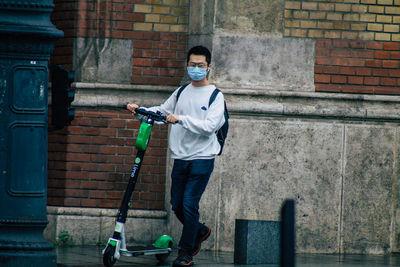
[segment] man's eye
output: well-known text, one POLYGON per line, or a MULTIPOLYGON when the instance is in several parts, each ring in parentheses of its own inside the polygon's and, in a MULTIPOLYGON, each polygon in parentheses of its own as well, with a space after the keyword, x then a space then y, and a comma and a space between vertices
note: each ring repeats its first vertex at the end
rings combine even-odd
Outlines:
POLYGON ((206 65, 202 63, 196 64, 197 63, 192 63, 191 62, 190 67, 195 67, 204 68, 205 66, 206 65))

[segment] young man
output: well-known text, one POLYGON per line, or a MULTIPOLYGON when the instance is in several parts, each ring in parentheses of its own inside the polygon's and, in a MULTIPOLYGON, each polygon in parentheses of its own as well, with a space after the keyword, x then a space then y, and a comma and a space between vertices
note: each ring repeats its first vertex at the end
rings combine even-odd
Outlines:
MULTIPOLYGON (((176 216, 183 225, 183 228, 179 244, 179 253, 172 266, 193 266, 193 256, 199 252, 201 243, 209 237, 211 230, 208 226, 199 223, 199 203, 202 195, 205 190, 214 167, 214 160, 220 149, 215 132, 225 123, 224 112, 224 98, 222 93, 218 93, 213 103, 209 106, 210 97, 216 87, 210 84, 207 78, 211 65, 211 52, 203 46, 197 46, 190 49, 187 56, 187 72, 192 81, 181 93, 178 98, 179 87, 161 106, 148 108, 148 110, 167 114, 167 121, 172 124, 169 139, 169 147, 171 151, 171 156, 174 160, 173 169, 171 175, 171 204, 176 216)), ((128 103, 127 108, 134 113, 138 105, 128 103)))

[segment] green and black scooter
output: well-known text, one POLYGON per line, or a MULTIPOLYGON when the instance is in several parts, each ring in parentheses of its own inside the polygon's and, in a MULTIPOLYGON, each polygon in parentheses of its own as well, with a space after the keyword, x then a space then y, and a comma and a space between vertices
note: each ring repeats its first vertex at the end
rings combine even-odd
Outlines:
POLYGON ((163 235, 158 238, 151 247, 137 248, 133 250, 128 250, 126 243, 126 239, 124 226, 126 221, 128 209, 129 209, 133 192, 136 184, 139 172, 151 134, 153 123, 157 121, 166 123, 166 116, 160 113, 156 113, 139 108, 135 110, 140 116, 141 123, 135 146, 137 149, 137 153, 127 187, 118 213, 114 232, 112 237, 110 237, 104 250, 103 251, 103 264, 107 267, 112 267, 117 260, 122 256, 127 256, 134 257, 144 255, 154 255, 160 262, 164 262, 172 251, 173 239, 167 235, 163 235))

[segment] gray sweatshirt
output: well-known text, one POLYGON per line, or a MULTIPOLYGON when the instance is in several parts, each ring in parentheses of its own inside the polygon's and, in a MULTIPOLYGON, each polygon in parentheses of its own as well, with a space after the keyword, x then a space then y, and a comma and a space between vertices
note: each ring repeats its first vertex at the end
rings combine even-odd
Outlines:
POLYGON ((178 88, 162 105, 153 107, 147 109, 155 112, 159 111, 164 114, 175 114, 179 116, 179 123, 172 125, 169 138, 169 147, 171 151, 171 157, 174 159, 191 160, 196 159, 212 159, 218 154, 220 147, 215 132, 225 123, 224 112, 224 98, 222 93, 219 93, 210 107, 208 107, 211 94, 216 87, 212 85, 201 87, 195 87, 189 84, 183 91, 176 102, 178 88))

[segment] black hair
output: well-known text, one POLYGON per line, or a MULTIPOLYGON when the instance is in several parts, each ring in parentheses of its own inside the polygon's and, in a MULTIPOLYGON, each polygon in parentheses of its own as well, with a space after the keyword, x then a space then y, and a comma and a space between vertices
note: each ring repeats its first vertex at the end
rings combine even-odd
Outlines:
POLYGON ((187 63, 188 63, 192 54, 195 55, 200 55, 205 56, 207 62, 209 66, 211 62, 211 54, 209 50, 206 47, 202 46, 195 46, 190 49, 187 55, 187 63))

